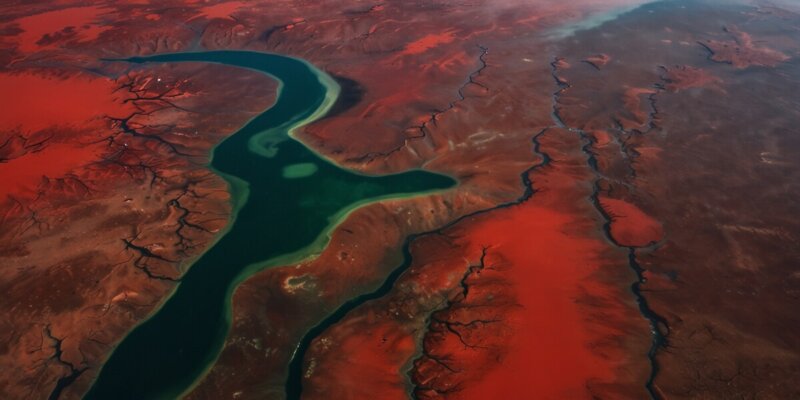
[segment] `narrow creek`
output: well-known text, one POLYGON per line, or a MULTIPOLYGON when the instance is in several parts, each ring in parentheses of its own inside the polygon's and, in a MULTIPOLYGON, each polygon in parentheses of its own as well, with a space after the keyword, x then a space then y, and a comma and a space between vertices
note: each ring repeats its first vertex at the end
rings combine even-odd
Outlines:
POLYGON ((116 348, 104 366, 85 399, 151 399, 179 397, 209 369, 222 349, 231 321, 231 296, 237 284, 263 268, 295 262, 321 251, 327 243, 331 229, 350 212, 363 204, 382 199, 419 195, 453 187, 457 182, 450 177, 420 170, 382 176, 370 176, 343 169, 322 157, 291 136, 293 130, 319 119, 329 110, 340 89, 328 75, 302 60, 281 55, 243 51, 211 51, 205 52, 165 54, 124 60, 134 64, 186 62, 218 63, 266 73, 281 83, 277 102, 218 145, 214 150, 210 167, 229 183, 233 199, 233 215, 227 232, 195 262, 181 280, 172 296, 148 319, 131 331, 116 348))

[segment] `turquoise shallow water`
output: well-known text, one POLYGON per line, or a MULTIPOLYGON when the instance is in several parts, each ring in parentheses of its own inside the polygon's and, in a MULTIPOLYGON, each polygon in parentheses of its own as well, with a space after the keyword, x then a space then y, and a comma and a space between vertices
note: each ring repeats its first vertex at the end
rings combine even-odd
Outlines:
POLYGON ((234 206, 234 218, 229 230, 191 266, 174 293, 155 314, 132 331, 117 347, 101 372, 85 399, 148 399, 177 397, 193 384, 216 358, 221 349, 229 328, 230 297, 235 284, 268 264, 298 260, 320 249, 326 243, 325 234, 349 210, 367 201, 381 198, 407 196, 452 187, 457 183, 450 177, 419 170, 384 176, 369 176, 348 171, 329 162, 289 136, 290 129, 319 117, 328 106, 335 86, 327 76, 302 60, 278 55, 243 51, 212 51, 208 52, 167 54, 126 60, 135 63, 196 62, 218 63, 255 70, 271 75, 282 83, 277 102, 215 148, 211 166, 231 184, 234 206))

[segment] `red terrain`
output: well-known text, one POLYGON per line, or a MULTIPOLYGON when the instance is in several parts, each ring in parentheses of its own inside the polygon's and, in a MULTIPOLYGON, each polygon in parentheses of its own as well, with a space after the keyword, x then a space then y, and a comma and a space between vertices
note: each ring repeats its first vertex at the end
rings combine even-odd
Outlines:
POLYGON ((0 287, 0 398, 81 398, 114 347, 134 325, 152 313, 199 254, 223 232, 230 215, 228 186, 206 166, 211 148, 272 102, 277 85, 261 75, 216 65, 182 64, 131 69, 102 59, 169 52, 232 49, 275 52, 305 58, 333 76, 344 90, 330 115, 297 133, 301 140, 343 166, 372 174, 419 168, 450 174, 461 182, 456 189, 436 195, 375 203, 354 211, 334 230, 328 248, 300 263, 268 269, 243 282, 234 295, 233 323, 222 354, 187 398, 283 398, 288 366, 298 342, 312 327, 350 299, 375 290, 403 261, 407 237, 410 263, 385 296, 361 304, 314 339, 303 361, 303 398, 606 399, 797 398, 800 375, 799 216, 800 144, 796 136, 800 15, 794 4, 687 2, 644 3, 636 0, 421 2, 173 1, 151 3, 130 1, 11 3, 0 6, 0 287))

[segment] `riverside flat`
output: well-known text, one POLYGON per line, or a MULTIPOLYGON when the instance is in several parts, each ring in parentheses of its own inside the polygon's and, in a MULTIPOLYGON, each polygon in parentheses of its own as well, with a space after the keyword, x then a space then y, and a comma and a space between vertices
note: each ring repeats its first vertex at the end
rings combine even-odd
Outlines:
POLYGON ((305 61, 281 55, 241 51, 210 51, 202 52, 165 54, 127 59, 132 63, 203 62, 224 64, 254 70, 270 75, 280 82, 279 95, 274 105, 253 119, 214 149, 210 166, 228 182, 232 191, 233 213, 227 232, 191 266, 170 298, 147 320, 134 329, 118 346, 100 372, 86 399, 139 399, 172 398, 182 395, 210 367, 222 349, 230 324, 230 299, 237 283, 263 268, 295 262, 316 254, 327 244, 330 230, 352 210, 366 203, 388 198, 413 196, 453 187, 457 182, 450 177, 420 170, 382 176, 370 176, 346 170, 334 164, 291 137, 291 131, 322 117, 331 106, 340 89, 331 78, 305 61))

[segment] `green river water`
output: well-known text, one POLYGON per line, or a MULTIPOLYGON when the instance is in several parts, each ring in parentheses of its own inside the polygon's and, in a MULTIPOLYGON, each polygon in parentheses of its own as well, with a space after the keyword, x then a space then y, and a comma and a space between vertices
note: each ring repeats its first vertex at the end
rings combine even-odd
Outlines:
POLYGON ((227 232, 191 266, 170 298, 148 319, 135 328, 114 350, 85 399, 154 399, 178 397, 193 385, 214 362, 221 350, 230 325, 230 300, 236 284, 263 268, 299 261, 321 251, 327 243, 330 230, 352 210, 368 202, 395 197, 406 197, 454 187, 456 182, 450 177, 420 170, 385 176, 368 176, 343 169, 324 159, 291 136, 290 131, 322 117, 335 100, 340 88, 330 77, 302 60, 279 55, 244 51, 211 51, 206 52, 166 54, 125 60, 132 63, 200 62, 224 64, 254 70, 270 75, 281 83, 278 99, 274 105, 253 119, 214 149, 211 167, 229 183, 233 197, 233 216, 227 232))

